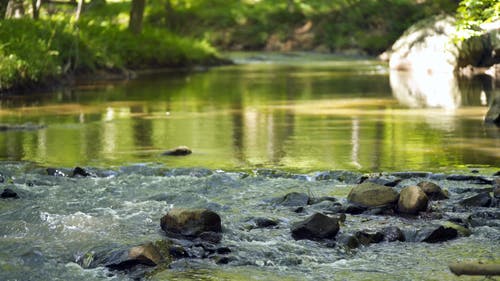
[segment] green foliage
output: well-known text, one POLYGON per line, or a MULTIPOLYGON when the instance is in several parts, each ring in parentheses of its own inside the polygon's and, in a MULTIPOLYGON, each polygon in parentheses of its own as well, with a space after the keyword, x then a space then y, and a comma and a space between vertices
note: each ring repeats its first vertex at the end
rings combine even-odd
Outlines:
POLYGON ((210 63, 217 55, 215 50, 207 42, 184 37, 172 33, 165 29, 154 28, 146 25, 141 35, 137 36, 126 30, 128 3, 114 3, 94 7, 75 25, 69 17, 63 14, 59 14, 36 21, 28 18, 0 20, 0 91, 20 87, 24 87, 51 81, 72 71, 79 72, 91 72, 97 69, 106 69, 113 70, 125 68, 143 68, 177 66, 186 66, 194 64, 210 63))
POLYGON ((222 48, 233 48, 237 46, 244 49, 260 49, 266 46, 271 37, 279 39, 284 42, 288 40, 301 40, 296 38, 296 30, 308 22, 312 22, 312 27, 310 31, 314 34, 314 46, 325 45, 332 51, 347 49, 359 49, 371 54, 379 53, 389 47, 405 29, 418 20, 440 12, 454 13, 456 8, 456 1, 450 0, 423 1, 405 0, 243 0, 171 0, 173 13, 167 13, 164 4, 157 1, 150 5, 147 19, 152 25, 167 27, 174 32, 191 35, 200 38, 205 38, 210 42, 222 48))
POLYGON ((462 0, 459 5, 457 10, 458 30, 458 35, 459 39, 463 40, 480 33, 480 26, 481 24, 500 20, 500 3, 496 0, 462 0))

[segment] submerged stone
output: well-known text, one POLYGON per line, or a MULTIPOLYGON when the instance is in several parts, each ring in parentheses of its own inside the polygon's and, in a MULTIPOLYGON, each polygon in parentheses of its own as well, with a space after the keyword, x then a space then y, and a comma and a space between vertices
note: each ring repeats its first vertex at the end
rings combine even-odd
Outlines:
POLYGON ((320 213, 316 213, 311 216, 305 220, 293 224, 291 229, 292 237, 296 240, 309 239, 307 240, 330 239, 334 239, 340 228, 338 219, 329 217, 325 215, 320 213))
POLYGON ((72 172, 72 177, 85 177, 92 176, 92 174, 88 172, 88 171, 83 168, 77 166, 77 167, 74 168, 72 172))
POLYGON ((192 151, 189 147, 185 146, 180 146, 166 151, 161 154, 164 156, 184 156, 188 155, 192 153, 192 151))

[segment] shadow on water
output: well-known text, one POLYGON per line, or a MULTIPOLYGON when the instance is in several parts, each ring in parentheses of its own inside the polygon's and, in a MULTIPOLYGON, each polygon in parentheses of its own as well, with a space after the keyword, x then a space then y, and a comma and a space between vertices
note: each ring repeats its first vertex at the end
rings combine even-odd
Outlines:
POLYGON ((0 103, 0 123, 15 124, 33 123, 47 125, 42 130, 16 130, 0 132, 0 158, 6 160, 27 160, 47 165, 68 166, 81 165, 114 166, 140 162, 159 162, 174 167, 188 167, 199 166, 234 170, 267 167, 294 170, 347 169, 378 171, 387 170, 435 170, 482 165, 497 166, 500 158, 499 128, 483 125, 482 119, 498 93, 492 82, 482 77, 469 80, 457 80, 453 76, 388 72, 385 65, 377 61, 341 58, 321 55, 269 56, 256 60, 254 55, 239 59, 246 64, 216 68, 206 72, 183 73, 163 72, 145 75, 136 80, 114 83, 88 84, 51 93, 1 98, 0 103), (159 156, 165 149, 187 144, 195 153, 185 158, 167 158, 159 156))

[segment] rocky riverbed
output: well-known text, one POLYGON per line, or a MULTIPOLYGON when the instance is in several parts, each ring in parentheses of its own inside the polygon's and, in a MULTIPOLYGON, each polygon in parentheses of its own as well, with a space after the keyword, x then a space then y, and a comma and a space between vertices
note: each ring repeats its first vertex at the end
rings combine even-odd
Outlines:
POLYGON ((264 169, 245 172, 229 172, 199 168, 168 168, 155 164, 127 166, 113 169, 41 167, 30 163, 4 163, 0 165, 2 192, 0 203, 0 279, 7 280, 40 280, 118 280, 141 279, 164 280, 410 280, 456 280, 448 268, 450 262, 477 261, 500 263, 500 173, 488 174, 477 171, 459 174, 420 172, 403 172, 368 174, 346 171, 328 171, 300 174, 264 169))

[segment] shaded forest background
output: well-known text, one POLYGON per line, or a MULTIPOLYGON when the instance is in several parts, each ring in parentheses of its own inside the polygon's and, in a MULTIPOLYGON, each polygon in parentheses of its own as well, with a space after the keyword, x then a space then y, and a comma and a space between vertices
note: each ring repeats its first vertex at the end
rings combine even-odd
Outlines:
POLYGON ((493 0, 433 0, 241 0, 161 0, 156 1, 136 0, 129 1, 111 0, 74 0, 62 1, 34 0, 0 0, 0 91, 38 86, 42 84, 49 85, 67 75, 94 73, 102 70, 126 75, 126 69, 190 66, 202 64, 209 65, 224 63, 217 51, 236 50, 296 51, 310 51, 356 55, 376 55, 387 49, 410 25, 424 18, 443 13, 455 15, 459 18, 458 28, 471 33, 480 22, 498 20, 500 4, 493 0))

